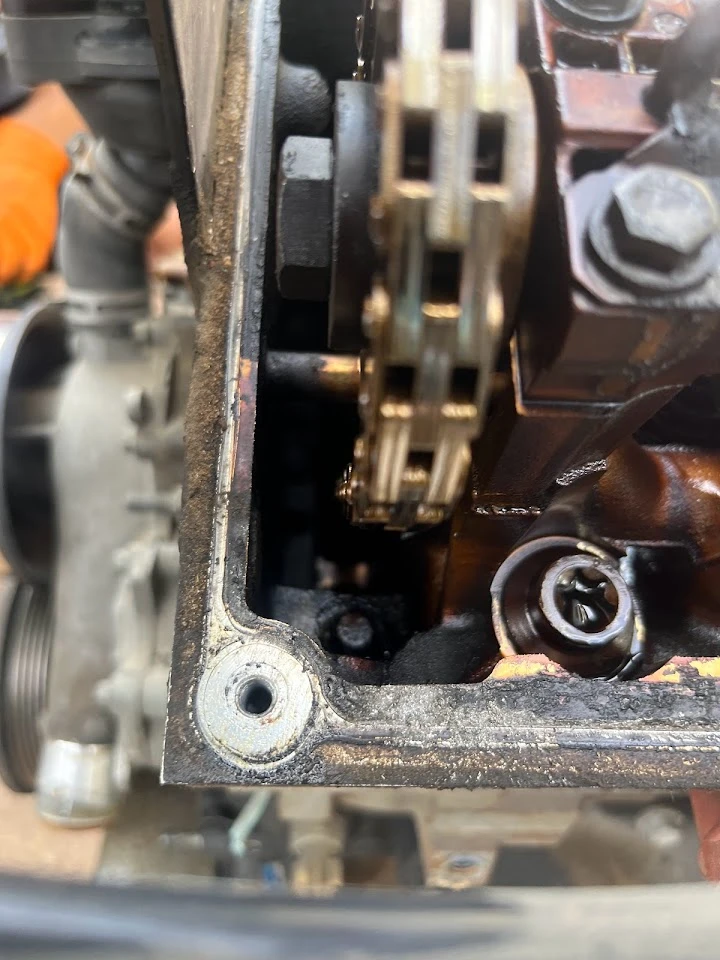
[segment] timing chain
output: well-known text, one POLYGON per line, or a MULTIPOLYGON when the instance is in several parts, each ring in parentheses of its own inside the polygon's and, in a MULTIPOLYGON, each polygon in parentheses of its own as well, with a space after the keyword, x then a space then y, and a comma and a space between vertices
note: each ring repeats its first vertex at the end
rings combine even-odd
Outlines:
POLYGON ((513 148, 513 116, 518 104, 518 12, 515 0, 398 0, 398 56, 383 63, 380 93, 381 141, 379 189, 371 204, 371 232, 376 241, 379 267, 364 309, 363 324, 370 346, 364 365, 360 404, 363 426, 342 491, 356 523, 380 523, 396 529, 441 522, 448 516, 463 491, 470 461, 470 444, 482 429, 505 323, 500 271, 512 189, 512 165, 524 162, 513 148))

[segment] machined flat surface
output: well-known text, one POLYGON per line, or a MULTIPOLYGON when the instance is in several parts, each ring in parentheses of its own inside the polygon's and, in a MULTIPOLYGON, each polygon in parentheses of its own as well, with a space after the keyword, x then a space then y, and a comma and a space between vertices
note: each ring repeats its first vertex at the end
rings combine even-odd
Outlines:
POLYGON ((217 107, 217 99, 222 81, 227 21, 230 0, 170 0, 178 62, 184 91, 192 160, 198 191, 201 195, 208 187, 207 166, 217 107))

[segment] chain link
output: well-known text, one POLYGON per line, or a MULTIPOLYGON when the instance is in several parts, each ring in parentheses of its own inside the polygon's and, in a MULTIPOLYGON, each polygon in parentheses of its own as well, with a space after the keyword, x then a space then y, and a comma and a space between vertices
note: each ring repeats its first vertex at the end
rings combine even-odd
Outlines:
POLYGON ((524 87, 519 83, 517 0, 399 0, 398 58, 385 62, 380 98, 382 120, 379 192, 371 204, 371 231, 376 241, 380 265, 362 319, 370 344, 360 397, 363 431, 341 490, 357 523, 381 523, 398 530, 446 519, 464 489, 470 458, 470 444, 482 428, 505 322, 500 276, 503 246, 513 203, 513 166, 535 158, 519 157, 513 144, 514 120, 524 87))

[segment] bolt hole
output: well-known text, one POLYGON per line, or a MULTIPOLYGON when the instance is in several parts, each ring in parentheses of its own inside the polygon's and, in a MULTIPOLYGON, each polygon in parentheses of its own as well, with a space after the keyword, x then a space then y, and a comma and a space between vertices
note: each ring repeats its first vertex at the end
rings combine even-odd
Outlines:
POLYGON ((372 624, 366 615, 359 611, 348 611, 338 619, 335 629, 336 637, 346 652, 358 654, 365 652, 372 646, 375 632, 372 624))
POLYGON ((475 855, 469 854, 455 854, 448 859, 447 866, 450 871, 456 873, 461 873, 479 869, 487 865, 490 859, 489 854, 479 854, 475 855))
POLYGON ((269 682, 260 678, 256 678, 243 685, 238 695, 238 706, 242 713, 254 717, 261 717, 266 715, 273 707, 275 700, 275 693, 269 682))

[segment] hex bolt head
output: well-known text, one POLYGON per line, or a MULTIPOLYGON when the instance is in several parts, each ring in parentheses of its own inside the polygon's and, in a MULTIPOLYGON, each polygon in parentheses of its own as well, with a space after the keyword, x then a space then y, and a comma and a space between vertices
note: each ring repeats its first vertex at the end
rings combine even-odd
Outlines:
POLYGON ((324 138, 292 136, 287 138, 281 150, 278 178, 277 211, 276 271, 279 290, 284 298, 320 301, 329 297, 332 244, 332 191, 333 153, 331 140, 324 138))
POLYGON ((608 211, 608 221, 618 253, 628 261, 661 272, 672 271, 694 260, 720 228, 720 210, 713 194, 702 180, 679 169, 648 163, 623 180, 615 187, 608 211))

